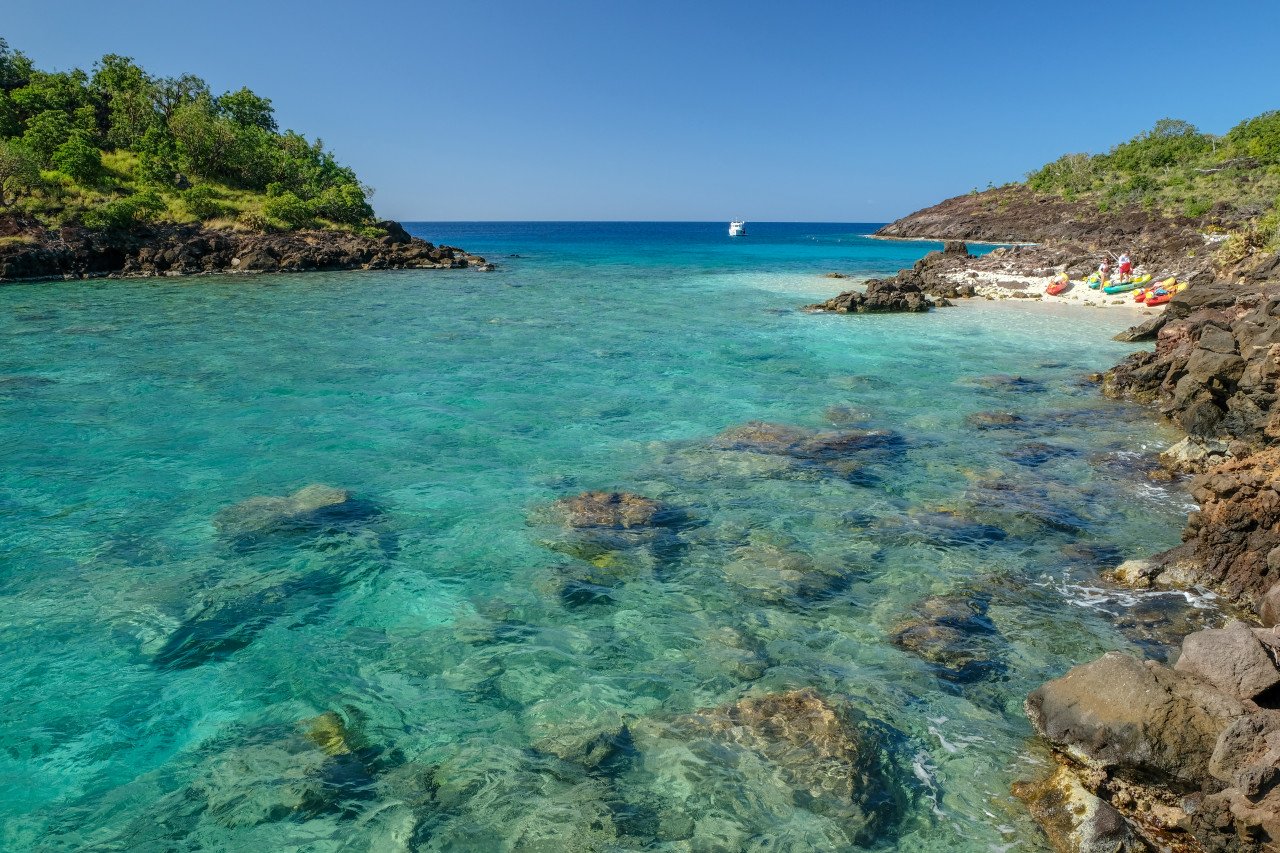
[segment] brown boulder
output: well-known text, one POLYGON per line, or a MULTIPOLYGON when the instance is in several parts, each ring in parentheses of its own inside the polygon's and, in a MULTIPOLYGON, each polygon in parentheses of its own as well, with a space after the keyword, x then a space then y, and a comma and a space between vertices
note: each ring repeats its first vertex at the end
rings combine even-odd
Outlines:
POLYGON ((627 529, 652 526, 660 523, 669 512, 660 502, 638 495, 622 492, 593 491, 556 501, 553 508, 566 526, 574 528, 614 528, 627 529))
POLYGON ((1063 677, 1044 684, 1031 693, 1026 702, 1027 713, 1039 733, 1074 759, 1137 783, 1155 783, 1183 793, 1197 790, 1209 772, 1209 764, 1220 734, 1237 718, 1247 713, 1241 701, 1221 693, 1200 679, 1152 662, 1144 662, 1128 655, 1112 652, 1097 660, 1073 668, 1063 677))

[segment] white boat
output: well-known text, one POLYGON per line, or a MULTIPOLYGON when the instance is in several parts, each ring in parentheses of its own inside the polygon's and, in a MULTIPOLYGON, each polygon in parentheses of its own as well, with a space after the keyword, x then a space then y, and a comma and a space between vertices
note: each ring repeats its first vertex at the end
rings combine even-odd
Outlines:
POLYGON ((732 221, 729 226, 729 237, 742 236, 746 235, 746 221, 732 221))

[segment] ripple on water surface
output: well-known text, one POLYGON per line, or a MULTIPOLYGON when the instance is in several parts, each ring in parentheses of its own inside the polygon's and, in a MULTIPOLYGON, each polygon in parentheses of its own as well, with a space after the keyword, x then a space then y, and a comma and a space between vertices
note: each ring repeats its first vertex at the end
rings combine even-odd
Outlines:
POLYGON ((1124 454, 1156 450, 1169 438, 1147 413, 1103 400, 1077 380, 1125 352, 1106 338, 1126 321, 1092 311, 1056 318, 1010 306, 974 306, 910 317, 832 317, 782 310, 841 285, 795 268, 871 274, 911 262, 912 245, 859 268, 855 239, 789 246, 775 286, 765 265, 719 268, 720 250, 661 260, 537 251, 490 235, 489 255, 525 254, 497 274, 366 273, 227 280, 77 283, 1 289, 0 434, 6 474, 0 496, 0 606, 5 849, 504 849, 591 850, 1038 849, 1043 842, 1007 794, 1010 782, 1037 770, 1020 702, 1030 687, 1110 648, 1160 655, 1205 602, 1114 595, 1098 580, 1101 569, 1176 541, 1186 498, 1178 487, 1146 484, 1124 454))

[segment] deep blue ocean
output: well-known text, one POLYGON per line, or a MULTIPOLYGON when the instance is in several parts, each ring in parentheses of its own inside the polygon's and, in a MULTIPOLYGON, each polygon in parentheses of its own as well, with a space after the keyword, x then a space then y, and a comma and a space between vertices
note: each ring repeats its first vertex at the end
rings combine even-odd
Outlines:
POLYGON ((1009 787, 1049 766, 1021 710, 1028 689, 1112 648, 1162 655, 1151 621, 1177 626, 1200 612, 1181 598, 1108 592, 1099 570, 1176 543, 1189 500, 1179 486, 1148 483, 1143 461, 1173 437, 1147 411, 1103 399, 1083 375, 1109 367, 1131 348, 1110 338, 1134 320, 1131 311, 977 302, 919 315, 835 316, 799 310, 860 278, 896 272, 938 245, 867 240, 872 225, 750 223, 748 237, 728 239, 725 223, 410 223, 412 233, 485 255, 498 269, 63 282, 0 287, 0 849, 56 850, 985 851, 1047 849, 1009 787), (851 808, 845 759, 815 766, 783 733, 698 727, 739 701, 810 689, 839 714, 859 757, 851 808), (623 491, 661 502, 661 523, 618 531, 567 526, 558 502, 592 490, 623 491))

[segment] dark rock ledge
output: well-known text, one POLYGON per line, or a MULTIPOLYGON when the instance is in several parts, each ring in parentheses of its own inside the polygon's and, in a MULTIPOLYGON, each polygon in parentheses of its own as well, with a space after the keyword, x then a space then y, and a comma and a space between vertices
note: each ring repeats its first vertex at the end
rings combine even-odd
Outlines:
POLYGON ((234 273, 295 272, 329 270, 462 268, 493 269, 485 259, 448 246, 437 246, 409 235, 397 222, 378 223, 385 236, 369 237, 346 231, 312 230, 266 233, 252 233, 190 225, 154 225, 125 230, 98 231, 75 226, 50 229, 31 219, 0 215, 0 282, 107 277, 142 277, 234 273))

